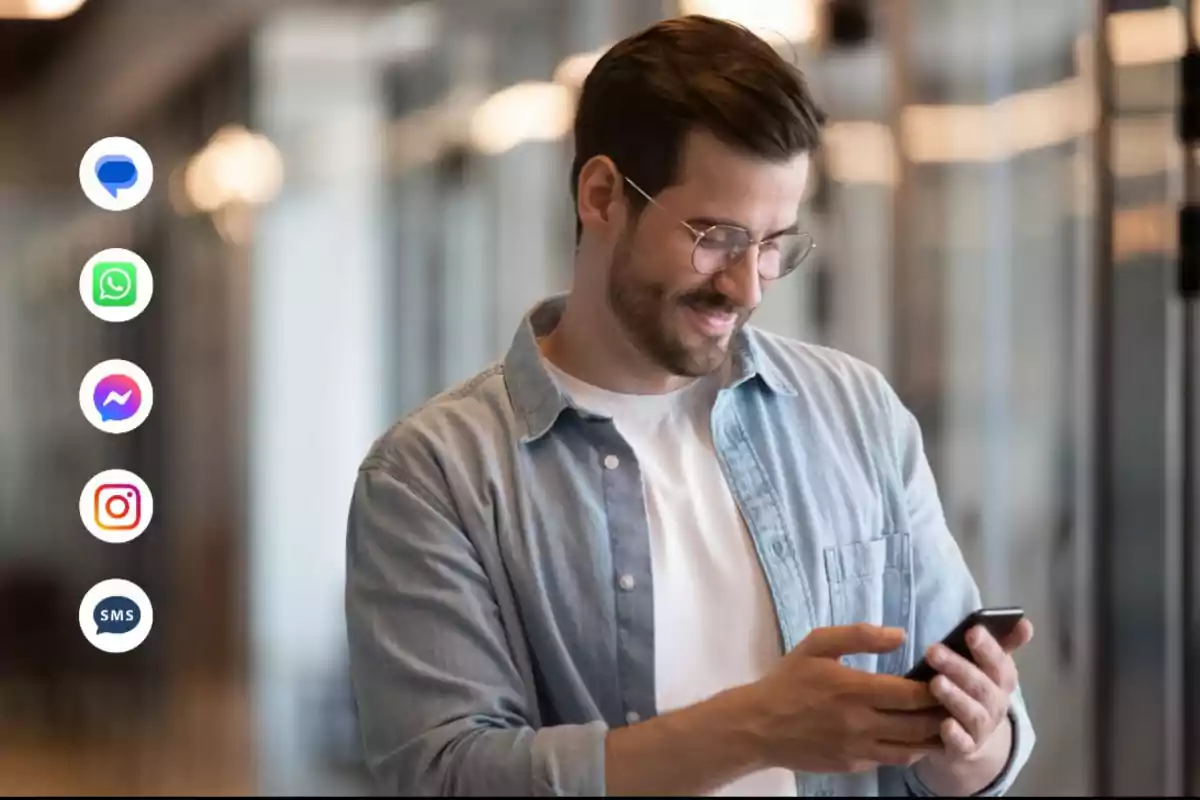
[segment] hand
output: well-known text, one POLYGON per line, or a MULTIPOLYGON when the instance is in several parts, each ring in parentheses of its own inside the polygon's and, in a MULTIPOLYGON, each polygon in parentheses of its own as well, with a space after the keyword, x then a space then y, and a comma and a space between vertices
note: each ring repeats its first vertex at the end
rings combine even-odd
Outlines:
POLYGON ((941 747, 938 733, 947 716, 926 685, 890 675, 879 675, 849 668, 838 662, 841 657, 858 653, 886 653, 903 644, 904 631, 862 624, 813 630, 767 677, 745 688, 751 708, 750 727, 766 765, 808 772, 862 772, 882 765, 909 766, 941 747))
POLYGON ((925 658, 940 674, 930 683, 933 694, 951 716, 942 723, 940 734, 946 750, 933 758, 955 762, 968 761, 981 752, 997 728, 1006 719, 1012 693, 1018 684, 1018 673, 1012 653, 1029 642, 1033 635, 1033 625, 1027 620, 1022 620, 1003 642, 998 642, 984 626, 977 626, 968 632, 967 642, 975 660, 974 664, 940 644, 930 647, 925 658))

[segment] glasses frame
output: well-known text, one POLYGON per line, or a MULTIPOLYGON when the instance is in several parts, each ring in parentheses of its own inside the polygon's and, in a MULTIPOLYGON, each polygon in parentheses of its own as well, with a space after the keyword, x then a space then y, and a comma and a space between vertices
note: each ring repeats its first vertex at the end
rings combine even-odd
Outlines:
MULTIPOLYGON (((776 234, 756 239, 751 234, 749 230, 741 226, 723 223, 714 224, 700 230, 682 219, 674 219, 693 235, 693 241, 690 261, 694 270, 699 274, 708 276, 718 274, 728 268, 733 262, 729 261, 718 270, 711 272, 704 272, 696 266, 695 254, 700 242, 712 231, 718 229, 732 229, 742 231, 748 240, 746 251, 783 236, 802 236, 808 238, 809 246, 793 267, 772 277, 764 276, 758 266, 759 262, 758 253, 756 253, 756 270, 760 279, 764 281, 775 281, 794 273, 816 248, 815 238, 810 233, 802 232, 787 234, 776 234)), ((624 180, 644 198, 669 216, 675 217, 628 176, 623 176, 624 180)))

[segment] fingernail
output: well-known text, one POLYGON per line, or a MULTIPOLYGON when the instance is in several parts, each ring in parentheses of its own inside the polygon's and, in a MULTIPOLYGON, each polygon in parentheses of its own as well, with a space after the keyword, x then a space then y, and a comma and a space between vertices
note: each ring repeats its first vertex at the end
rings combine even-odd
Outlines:
POLYGON ((936 666, 942 664, 945 660, 946 656, 943 648, 939 646, 935 646, 930 651, 928 656, 931 663, 936 666))

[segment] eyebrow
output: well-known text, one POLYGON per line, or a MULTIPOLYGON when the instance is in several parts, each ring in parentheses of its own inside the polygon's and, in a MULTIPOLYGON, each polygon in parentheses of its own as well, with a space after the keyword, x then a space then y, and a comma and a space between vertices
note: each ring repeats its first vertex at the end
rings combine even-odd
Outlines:
MULTIPOLYGON (((749 231, 746 226, 734 220, 725 218, 701 216, 702 217, 693 217, 686 220, 688 224, 700 230, 716 225, 730 226, 749 231)), ((764 238, 768 239, 785 234, 799 233, 799 220, 786 227, 767 234, 764 238)))

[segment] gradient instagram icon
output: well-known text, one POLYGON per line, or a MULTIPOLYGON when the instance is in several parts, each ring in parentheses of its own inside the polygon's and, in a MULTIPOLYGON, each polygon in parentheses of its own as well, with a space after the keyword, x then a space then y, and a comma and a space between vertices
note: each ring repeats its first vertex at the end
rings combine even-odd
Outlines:
POLYGON ((128 531, 137 528, 141 520, 141 492, 137 486, 127 483, 106 483, 97 487, 94 492, 94 521, 101 530, 112 532, 117 531, 128 531))
POLYGON ((81 492, 79 506, 81 521, 91 534, 101 541, 112 543, 124 543, 136 538, 144 532, 151 520, 153 512, 153 499, 149 489, 143 480, 134 473, 124 470, 115 469, 102 472, 94 476, 81 492))

